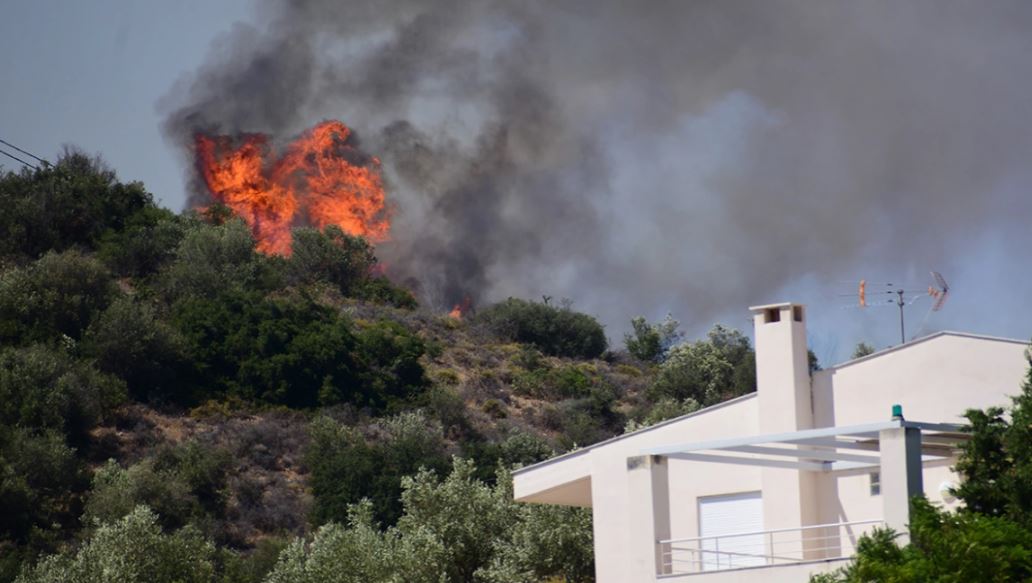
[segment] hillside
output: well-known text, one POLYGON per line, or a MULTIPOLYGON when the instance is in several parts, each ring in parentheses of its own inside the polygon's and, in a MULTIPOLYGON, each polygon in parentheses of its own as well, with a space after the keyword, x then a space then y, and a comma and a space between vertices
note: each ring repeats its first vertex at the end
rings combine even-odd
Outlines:
POLYGON ((367 241, 335 228, 294 230, 290 255, 260 253, 247 225, 222 206, 177 214, 158 207, 141 183, 122 184, 100 161, 70 151, 53 167, 0 176, 0 429, 0 581, 60 580, 74 568, 81 574, 124 551, 114 542, 132 532, 174 555, 188 548, 191 561, 168 558, 169 580, 274 581, 295 561, 316 561, 319 545, 345 545, 331 555, 357 564, 353 580, 531 581, 551 577, 573 581, 592 579, 590 514, 579 510, 515 505, 508 493, 507 470, 753 390, 753 359, 747 338, 718 325, 705 340, 682 342, 674 320, 654 325, 637 318, 625 351, 610 347, 601 325, 566 302, 509 300, 452 314, 419 304, 411 291, 391 282, 367 241), (481 501, 462 511, 447 498, 481 501))

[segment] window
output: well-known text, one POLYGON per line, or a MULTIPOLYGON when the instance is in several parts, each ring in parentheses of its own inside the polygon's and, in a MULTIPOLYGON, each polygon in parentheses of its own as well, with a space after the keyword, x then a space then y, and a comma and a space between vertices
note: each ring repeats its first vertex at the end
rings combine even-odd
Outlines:
POLYGON ((880 495, 880 472, 873 472, 869 475, 870 477, 870 496, 876 496, 880 495))
POLYGON ((792 310, 793 312, 793 317, 794 321, 799 322, 803 322, 803 311, 804 311, 802 306, 793 306, 792 310))
POLYGON ((780 310, 777 308, 770 308, 765 311, 765 323, 774 323, 780 321, 780 310))

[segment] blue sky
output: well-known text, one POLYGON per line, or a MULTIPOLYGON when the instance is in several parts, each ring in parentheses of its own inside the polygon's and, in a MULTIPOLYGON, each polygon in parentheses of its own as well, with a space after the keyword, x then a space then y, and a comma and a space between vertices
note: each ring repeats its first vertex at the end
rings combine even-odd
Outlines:
MULTIPOLYGON (((155 2, 34 0, 9 2, 0 8, 0 70, 4 79, 0 97, 0 137, 44 158, 53 157, 65 143, 76 145, 91 153, 100 153, 116 169, 123 180, 142 180, 164 205, 179 210, 184 202, 183 173, 180 160, 161 135, 157 103, 178 80, 201 65, 215 37, 249 17, 250 2, 242 0, 155 2)), ((16 164, 7 158, 2 164, 16 164)))

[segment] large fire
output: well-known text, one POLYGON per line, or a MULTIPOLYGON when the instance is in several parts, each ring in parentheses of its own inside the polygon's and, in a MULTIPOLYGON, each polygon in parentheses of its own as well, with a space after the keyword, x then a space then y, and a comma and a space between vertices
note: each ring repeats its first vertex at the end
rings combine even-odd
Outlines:
POLYGON ((361 153, 348 141, 352 131, 340 121, 327 121, 317 125, 289 144, 281 155, 276 158, 267 135, 247 134, 238 137, 197 135, 195 144, 198 167, 204 182, 214 198, 227 206, 247 222, 255 236, 258 249, 264 253, 287 255, 291 253, 291 227, 301 224, 310 224, 321 229, 329 225, 336 225, 349 234, 363 236, 375 243, 387 239, 390 225, 379 160, 361 153))

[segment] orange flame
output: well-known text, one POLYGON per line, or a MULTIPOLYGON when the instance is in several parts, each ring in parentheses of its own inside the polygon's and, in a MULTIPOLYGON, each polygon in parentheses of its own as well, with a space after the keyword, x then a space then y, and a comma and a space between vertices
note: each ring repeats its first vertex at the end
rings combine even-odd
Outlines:
POLYGON ((257 241, 257 250, 271 254, 289 255, 291 251, 291 227, 306 221, 321 229, 335 224, 347 233, 378 242, 388 239, 390 224, 379 160, 364 155, 348 142, 352 131, 340 121, 326 121, 317 125, 292 142, 280 158, 273 158, 267 135, 247 134, 240 137, 241 144, 234 147, 235 139, 229 136, 207 136, 199 133, 196 138, 196 154, 200 173, 213 197, 230 208, 249 225, 257 241))
POLYGON ((470 297, 466 296, 461 303, 455 305, 448 315, 449 317, 457 320, 461 320, 465 314, 471 310, 472 306, 472 302, 470 297))

